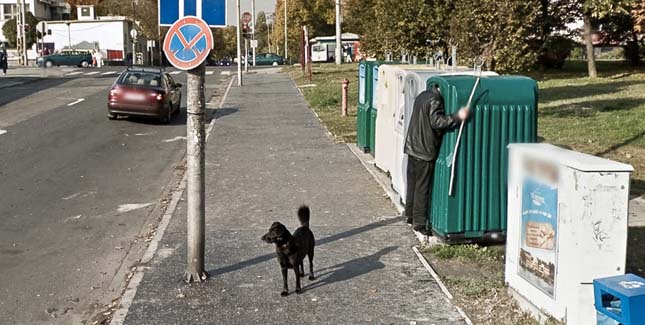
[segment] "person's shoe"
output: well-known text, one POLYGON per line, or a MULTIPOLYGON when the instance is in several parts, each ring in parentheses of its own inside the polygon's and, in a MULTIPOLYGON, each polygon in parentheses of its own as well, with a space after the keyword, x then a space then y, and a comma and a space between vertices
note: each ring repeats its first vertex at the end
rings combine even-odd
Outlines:
POLYGON ((413 218, 411 217, 406 217, 406 222, 408 225, 412 225, 413 223, 413 218))
POLYGON ((427 229, 426 226, 422 225, 418 225, 413 227, 413 230, 418 232, 425 236, 432 236, 432 232, 427 229))

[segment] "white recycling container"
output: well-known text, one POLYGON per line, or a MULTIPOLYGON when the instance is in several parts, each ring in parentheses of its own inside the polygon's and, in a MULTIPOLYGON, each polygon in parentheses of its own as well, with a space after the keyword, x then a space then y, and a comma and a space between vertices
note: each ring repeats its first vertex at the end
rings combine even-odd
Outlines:
POLYGON ((508 216, 505 277, 511 294, 519 301, 519 305, 541 320, 550 316, 567 324, 596 324, 596 312, 594 306, 593 279, 624 274, 627 242, 629 189, 633 166, 564 149, 547 144, 510 144, 509 151, 508 216))
MULTIPOLYGON (((474 75, 476 74, 472 69, 462 68, 455 72, 448 72, 444 70, 420 71, 408 71, 404 78, 403 96, 396 109, 394 131, 394 148, 393 165, 390 171, 391 181, 393 190, 399 194, 402 203, 406 203, 407 183, 407 162, 408 158, 404 151, 405 141, 416 97, 422 92, 426 90, 426 84, 427 80, 436 75, 474 75)), ((493 76, 499 74, 489 71, 485 71, 480 73, 483 76, 493 76)))
POLYGON ((404 80, 406 75, 412 72, 419 72, 436 70, 430 66, 416 65, 382 65, 379 67, 378 82, 376 86, 376 106, 377 114, 376 118, 374 152, 375 164, 382 172, 389 173, 394 166, 394 154, 395 150, 394 141, 394 130, 396 119, 396 112, 398 107, 404 103, 404 80))

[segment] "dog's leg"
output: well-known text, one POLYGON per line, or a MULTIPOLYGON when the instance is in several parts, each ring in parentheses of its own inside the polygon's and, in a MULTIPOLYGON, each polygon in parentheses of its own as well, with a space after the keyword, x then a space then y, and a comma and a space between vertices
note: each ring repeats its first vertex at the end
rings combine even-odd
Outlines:
POLYGON ((296 290, 295 290, 297 294, 298 294, 302 293, 301 286, 300 278, 298 272, 299 274, 298 266, 294 267, 294 273, 296 276, 296 290))
MULTIPOLYGON (((313 250, 311 250, 308 255, 310 272, 309 276, 309 280, 313 280, 315 279, 313 265, 314 254, 313 250)), ((304 261, 303 262, 304 264, 304 261)))
POLYGON ((281 292, 281 296, 286 297, 288 294, 288 277, 287 279, 288 269, 286 268, 282 268, 283 284, 284 282, 283 291, 281 292))
POLYGON ((299 265, 299 275, 300 277, 304 277, 305 276, 304 267, 304 259, 299 265))

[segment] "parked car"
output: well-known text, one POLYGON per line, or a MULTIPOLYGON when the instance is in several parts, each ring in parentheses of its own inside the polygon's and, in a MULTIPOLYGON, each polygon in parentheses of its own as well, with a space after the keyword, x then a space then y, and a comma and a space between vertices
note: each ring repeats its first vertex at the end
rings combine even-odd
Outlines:
POLYGON ((54 54, 40 57, 36 60, 37 65, 42 67, 43 66, 48 68, 54 66, 60 66, 64 65, 71 66, 76 66, 85 68, 89 67, 92 62, 92 56, 90 52, 84 51, 65 51, 58 53, 54 54))
POLYGON ((182 84, 175 82, 171 75, 159 69, 132 67, 122 72, 109 90, 108 105, 108 119, 112 120, 116 119, 119 115, 126 115, 145 116, 157 118, 163 123, 169 123, 173 115, 180 112, 181 98, 181 90, 182 84))
MULTIPOLYGON (((281 65, 285 64, 285 61, 283 57, 273 53, 259 53, 261 54, 256 54, 256 65, 272 65, 274 66, 281 65)), ((249 64, 253 63, 252 55, 249 59, 249 64)))
POLYGON ((228 57, 224 57, 216 62, 216 65, 219 66, 230 66, 231 64, 231 62, 229 58, 228 57))

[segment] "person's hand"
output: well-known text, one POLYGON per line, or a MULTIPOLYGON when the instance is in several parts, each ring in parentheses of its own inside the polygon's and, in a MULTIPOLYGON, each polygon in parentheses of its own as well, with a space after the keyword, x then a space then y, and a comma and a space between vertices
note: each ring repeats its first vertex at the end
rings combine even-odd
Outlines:
POLYGON ((465 108, 461 108, 458 112, 457 115, 460 120, 464 121, 468 119, 470 113, 469 109, 464 107, 465 108))

